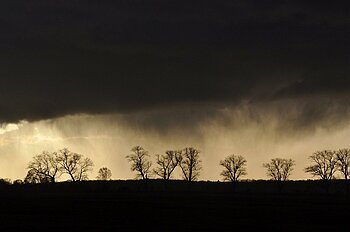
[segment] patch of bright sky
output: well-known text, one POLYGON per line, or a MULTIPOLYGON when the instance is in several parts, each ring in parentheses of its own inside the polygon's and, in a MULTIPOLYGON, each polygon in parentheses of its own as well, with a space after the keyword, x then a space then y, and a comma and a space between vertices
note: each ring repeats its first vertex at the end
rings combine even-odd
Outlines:
POLYGON ((0 135, 4 134, 8 132, 19 130, 23 125, 29 123, 26 121, 20 121, 20 122, 16 124, 17 123, 12 123, 4 124, 0 125, 0 135))

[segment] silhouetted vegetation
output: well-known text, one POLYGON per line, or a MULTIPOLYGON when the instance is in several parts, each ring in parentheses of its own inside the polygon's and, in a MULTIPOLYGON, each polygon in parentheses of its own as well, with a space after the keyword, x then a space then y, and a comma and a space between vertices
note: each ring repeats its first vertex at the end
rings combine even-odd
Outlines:
POLYGON ((199 175, 202 168, 201 163, 201 161, 199 157, 199 150, 198 150, 194 148, 190 147, 184 149, 181 158, 181 162, 180 160, 179 165, 182 171, 184 179, 190 182, 197 180, 198 180, 199 175))
POLYGON ((165 155, 156 155, 156 163, 158 166, 154 169, 154 173, 158 176, 165 180, 169 180, 171 177, 171 175, 182 159, 182 152, 181 150, 177 150, 171 151, 173 150, 169 150, 165 152, 165 155))
POLYGON ((24 184, 23 180, 19 179, 17 179, 13 181, 14 186, 15 185, 19 185, 24 184))
POLYGON ((111 170, 106 167, 101 167, 103 168, 100 168, 98 172, 98 176, 95 178, 98 180, 110 180, 112 175, 112 174, 111 170))
POLYGON ((44 183, 48 183, 52 180, 50 178, 40 173, 33 169, 29 169, 25 178, 24 179, 24 183, 29 184, 44 183))
POLYGON ((220 165, 224 167, 224 169, 221 173, 222 177, 223 175, 224 180, 226 180, 234 182, 238 181, 241 176, 247 175, 246 166, 247 162, 245 158, 243 156, 237 155, 231 155, 227 157, 224 160, 220 161, 220 165))
POLYGON ((11 185, 12 183, 11 179, 7 178, 1 178, 0 181, 0 185, 11 185))
POLYGON ((131 149, 132 153, 126 157, 131 164, 131 170, 137 172, 136 177, 141 179, 146 180, 148 179, 151 171, 151 167, 152 163, 148 160, 149 156, 147 151, 143 148, 140 146, 136 146, 131 149))
POLYGON ((350 149, 341 149, 337 151, 335 151, 335 154, 337 159, 337 163, 338 169, 343 175, 345 180, 348 180, 350 168, 350 149))
POLYGON ((56 182, 56 178, 60 176, 65 173, 69 175, 72 181, 79 181, 88 179, 87 173, 92 171, 93 163, 89 158, 85 158, 81 155, 70 151, 66 148, 65 148, 56 153, 57 152, 50 153, 45 151, 38 155, 34 156, 32 161, 29 163, 28 168, 29 169, 23 183, 43 183, 56 182))
POLYGON ((334 175, 337 170, 337 164, 338 162, 337 157, 334 151, 329 150, 326 150, 322 151, 317 151, 312 155, 308 158, 314 163, 312 165, 305 168, 305 172, 309 173, 313 176, 317 176, 321 178, 323 180, 330 180, 334 179, 334 175))
POLYGON ((68 174, 73 182, 76 181, 87 180, 88 178, 87 173, 91 171, 92 171, 93 163, 89 158, 85 158, 80 154, 74 153, 65 148, 59 151, 58 159, 57 159, 59 164, 60 164, 62 172, 68 174))
MULTIPOLYGON (((317 180, 311 181, 288 181, 296 162, 291 159, 275 158, 264 164, 268 175, 273 181, 241 180, 247 173, 247 161, 242 155, 229 155, 218 163, 224 168, 220 175, 231 183, 197 181, 202 167, 198 149, 189 147, 182 150, 168 150, 162 155, 156 155, 156 167, 152 170, 148 152, 140 146, 135 146, 127 157, 132 171, 136 172, 138 179, 147 180, 151 171, 163 180, 133 181, 113 181, 77 182, 77 180, 86 180, 88 171, 92 168, 92 161, 65 148, 56 153, 44 152, 34 157, 28 166, 28 173, 24 181, 25 185, 19 180, 12 182, 6 179, 0 180, 0 197, 11 205, 11 209, 20 214, 23 205, 29 209, 22 220, 33 229, 37 224, 32 221, 38 218, 49 221, 49 215, 56 218, 62 217, 60 231, 69 225, 71 229, 82 230, 84 226, 92 222, 97 226, 93 230, 129 230, 131 224, 133 231, 141 223, 140 229, 157 225, 153 231, 184 231, 188 229, 221 231, 233 228, 259 229, 262 223, 268 223, 271 216, 279 222, 272 225, 279 227, 304 223, 306 217, 317 220, 322 213, 318 208, 326 208, 332 220, 338 220, 346 215, 349 204, 347 182, 342 180, 333 180, 332 183, 317 180), (135 226, 132 212, 143 212, 150 207, 160 214, 156 217, 144 213, 135 226), (70 175, 72 183, 63 182, 52 185, 61 174, 70 175), (170 180, 177 167, 180 167, 184 180, 170 180), (195 220, 178 217, 187 213, 190 208, 195 220), (75 218, 79 214, 79 219, 77 224, 65 218, 75 218), (213 220, 221 222, 217 224, 207 223, 213 220), (105 210, 114 211, 113 216, 105 210), (233 216, 236 222, 230 222, 233 216), (97 216, 90 212, 98 212, 97 216), (48 209, 43 213, 42 208, 48 209), (43 183, 38 185, 32 183, 43 183)), ((316 152, 312 157, 314 171, 320 167, 324 172, 317 172, 331 180, 336 171, 343 173, 345 180, 348 173, 348 151, 343 149, 338 151, 330 151, 316 152)), ((97 180, 110 180, 112 171, 103 166, 98 172, 97 180)), ((325 228, 314 224, 304 227, 310 231, 325 228)), ((20 231, 26 231, 24 227, 20 231)), ((335 230, 334 224, 331 229, 335 230)))
POLYGON ((31 171, 27 173, 29 174, 27 182, 31 178, 30 182, 40 182, 38 183, 47 182, 54 182, 56 181, 56 177, 59 177, 62 173, 62 168, 59 163, 59 157, 57 153, 50 153, 46 151, 43 151, 42 154, 37 155, 33 157, 33 160, 29 163, 28 168, 31 171))
POLYGON ((292 171, 293 171, 293 166, 295 166, 295 161, 291 159, 274 158, 268 163, 264 163, 263 166, 264 167, 267 169, 267 175, 273 179, 271 180, 282 181, 286 181, 289 177, 290 176, 292 171))
MULTIPOLYGON (((188 182, 197 181, 202 167, 202 162, 199 156, 199 150, 189 147, 179 150, 168 150, 162 155, 156 153, 155 168, 151 170, 152 163, 148 152, 142 146, 136 146, 131 149, 132 153, 126 156, 131 165, 131 170, 136 172, 136 178, 146 180, 150 178, 152 173, 164 180, 170 180, 177 167, 181 169, 182 178, 188 182)), ((73 182, 77 181, 88 180, 87 174, 92 171, 93 163, 89 158, 84 158, 82 155, 69 151, 66 147, 56 153, 44 151, 40 154, 33 157, 33 160, 29 162, 27 175, 24 179, 23 183, 54 183, 63 174, 67 174, 73 182)), ((335 174, 338 170, 347 181, 349 177, 350 167, 350 149, 342 149, 335 151, 327 150, 321 151, 317 151, 309 157, 313 164, 305 168, 305 172, 309 173, 314 177, 318 177, 323 180, 330 180, 335 179, 335 174)), ((242 156, 233 154, 218 163, 224 168, 220 174, 225 181, 236 182, 247 174, 247 160, 242 156)), ((280 181, 284 181, 288 180, 295 166, 295 161, 291 159, 275 158, 268 163, 263 164, 267 174, 272 180, 280 181)), ((99 169, 96 180, 110 180, 112 175, 111 170, 105 167, 99 169)), ((20 184, 19 179, 16 184, 20 184)))

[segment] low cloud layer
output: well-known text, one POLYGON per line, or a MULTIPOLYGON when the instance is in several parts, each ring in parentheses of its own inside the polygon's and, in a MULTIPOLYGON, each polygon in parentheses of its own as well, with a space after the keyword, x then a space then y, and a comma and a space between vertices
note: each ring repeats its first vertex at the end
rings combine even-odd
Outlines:
POLYGON ((349 42, 350 36, 348 10, 343 0, 330 4, 326 1, 271 1, 263 4, 258 1, 163 1, 159 0, 143 1, 43 1, 10 0, 4 2, 0 10, 1 35, 0 40, 1 55, 0 60, 0 122, 17 122, 21 120, 33 121, 80 113, 95 114, 117 113, 132 115, 140 111, 139 120, 148 120, 144 113, 163 110, 168 111, 175 109, 180 112, 184 108, 199 109, 193 115, 171 115, 169 120, 163 117, 151 121, 157 129, 168 122, 172 126, 178 120, 186 124, 206 120, 208 115, 217 116, 217 111, 227 108, 236 108, 247 102, 255 109, 270 109, 285 116, 296 125, 305 125, 334 118, 336 123, 347 117, 349 105, 349 42), (289 108, 293 110, 291 117, 288 112, 289 108))

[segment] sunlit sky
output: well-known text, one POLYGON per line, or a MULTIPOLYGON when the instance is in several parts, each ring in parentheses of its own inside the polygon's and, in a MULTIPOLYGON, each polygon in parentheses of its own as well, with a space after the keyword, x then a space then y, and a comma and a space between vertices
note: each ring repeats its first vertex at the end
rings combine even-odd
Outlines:
MULTIPOLYGON (((130 166, 124 157, 130 153, 130 149, 137 144, 148 150, 154 162, 154 154, 162 154, 168 149, 179 149, 189 146, 193 146, 201 151, 200 155, 203 162, 203 169, 200 176, 200 180, 221 180, 220 173, 222 169, 219 165, 219 161, 228 155, 233 154, 243 155, 247 160, 248 175, 243 179, 268 179, 262 164, 272 158, 293 158, 297 164, 290 179, 306 179, 312 177, 302 171, 309 162, 307 157, 317 150, 330 149, 336 149, 348 147, 348 140, 350 133, 350 127, 348 126, 334 130, 318 128, 312 133, 304 133, 291 137, 276 129, 276 125, 271 122, 252 123, 236 126, 227 122, 223 125, 220 121, 210 120, 193 129, 196 133, 189 134, 187 130, 182 130, 178 128, 171 128, 169 132, 152 130, 126 124, 120 115, 74 115, 59 118, 34 122, 22 122, 18 124, 7 124, 2 126, 0 138, 0 176, 4 178, 23 179, 27 171, 26 167, 31 158, 44 150, 52 152, 66 147, 73 151, 91 158, 95 164, 93 172, 89 175, 90 179, 95 179, 98 169, 105 166, 111 169, 113 174, 113 179, 133 179, 135 174, 130 171, 130 166)), ((179 171, 173 177, 177 179, 181 178, 179 171)), ((69 179, 63 175, 60 180, 69 179)))

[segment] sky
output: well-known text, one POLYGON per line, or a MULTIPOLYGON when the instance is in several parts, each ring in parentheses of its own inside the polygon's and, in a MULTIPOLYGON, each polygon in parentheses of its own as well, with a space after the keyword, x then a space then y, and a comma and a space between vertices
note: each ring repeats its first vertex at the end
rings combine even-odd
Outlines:
POLYGON ((219 161, 230 154, 244 155, 248 162, 248 179, 267 179, 262 163, 276 157, 295 159, 296 167, 290 179, 303 179, 312 178, 302 170, 309 164, 308 157, 316 150, 348 148, 350 129, 350 64, 350 31, 349 4, 344 0, 334 2, 324 1, 309 1, 207 0, 125 0, 121 1, 65 0, 3 0, 0 14, 0 176, 15 179, 25 177, 27 165, 31 158, 44 150, 52 152, 66 147, 91 158, 95 164, 95 169, 90 178, 96 177, 98 168, 106 166, 112 170, 114 179, 130 179, 134 177, 125 158, 135 144, 142 146, 153 156, 169 149, 180 149, 190 146, 200 149, 203 162, 202 180, 221 180, 219 161))

